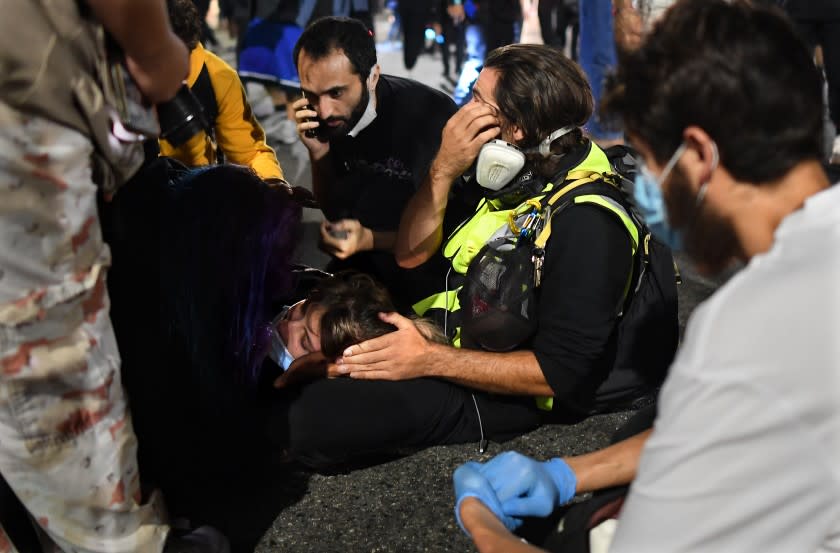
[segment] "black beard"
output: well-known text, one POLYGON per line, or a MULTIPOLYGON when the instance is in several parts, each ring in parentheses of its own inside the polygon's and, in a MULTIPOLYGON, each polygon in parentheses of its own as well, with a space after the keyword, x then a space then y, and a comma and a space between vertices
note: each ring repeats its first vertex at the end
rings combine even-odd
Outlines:
POLYGON ((320 128, 325 129, 324 136, 329 140, 331 140, 345 136, 353 129, 360 120, 366 109, 370 99, 370 93, 363 82, 363 90, 360 100, 354 108, 348 118, 344 118, 332 117, 326 120, 320 120, 320 128), (330 121, 343 121, 342 125, 335 127, 329 127, 326 123, 330 121))
POLYGON ((697 196, 691 187, 687 177, 678 166, 674 166, 668 193, 664 196, 669 220, 672 227, 684 230, 683 243, 685 251, 696 265, 698 271, 707 275, 716 275, 728 268, 736 257, 739 250, 737 238, 731 225, 703 201, 697 206, 697 196))

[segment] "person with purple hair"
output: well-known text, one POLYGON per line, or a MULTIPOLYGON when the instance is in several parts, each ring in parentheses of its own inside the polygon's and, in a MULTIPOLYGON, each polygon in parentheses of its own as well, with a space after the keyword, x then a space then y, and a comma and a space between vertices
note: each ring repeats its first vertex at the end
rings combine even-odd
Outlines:
MULTIPOLYGON (((136 432, 140 438, 139 460, 150 480, 163 490, 169 512, 176 517, 211 521, 221 528, 228 522, 223 511, 230 509, 225 493, 236 494, 233 484, 243 471, 255 474, 266 443, 258 398, 262 362, 271 337, 265 330, 274 316, 273 300, 289 295, 293 283, 289 263, 298 238, 301 207, 281 189, 269 185, 248 168, 228 164, 189 171, 164 158, 157 158, 134 180, 127 184, 108 211, 106 228, 117 263, 107 285, 114 300, 112 314, 123 361, 123 379, 132 404, 136 432), (207 508, 222 510, 206 515, 207 508)), ((248 548, 235 546, 236 533, 228 532, 236 551, 248 548)))

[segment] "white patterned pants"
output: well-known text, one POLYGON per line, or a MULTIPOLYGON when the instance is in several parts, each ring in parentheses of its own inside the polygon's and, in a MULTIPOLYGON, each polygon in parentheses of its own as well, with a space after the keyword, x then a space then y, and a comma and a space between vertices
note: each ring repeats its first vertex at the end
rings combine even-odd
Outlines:
MULTIPOLYGON (((136 442, 120 377, 120 358, 108 313, 109 303, 105 280, 111 254, 101 235, 90 165, 91 143, 84 135, 41 118, 22 115, 0 101, 0 471, 47 539, 60 550, 78 552, 161 552, 168 530, 157 496, 141 505, 136 442)), ((0 552, 16 550, 0 528, 0 552)))

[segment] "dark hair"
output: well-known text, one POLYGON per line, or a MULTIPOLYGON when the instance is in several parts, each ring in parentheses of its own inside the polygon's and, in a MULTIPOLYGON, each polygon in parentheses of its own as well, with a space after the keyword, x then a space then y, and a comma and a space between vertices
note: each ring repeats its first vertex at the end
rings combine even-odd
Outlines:
POLYGON ((391 332, 396 328, 380 320, 377 313, 396 311, 388 290, 368 275, 348 270, 323 280, 310 292, 305 305, 307 310, 317 306, 324 309, 320 324, 321 344, 321 351, 327 359, 338 357, 350 345, 391 332))
POLYGON ((743 1, 703 0, 683 0, 669 9, 637 50, 622 54, 615 80, 605 96, 603 108, 623 116, 627 132, 641 139, 660 163, 664 163, 680 145, 684 128, 693 125, 699 126, 717 143, 721 163, 738 180, 756 183, 778 179, 803 159, 820 158, 822 135, 822 100, 820 79, 808 49, 781 11, 743 1))
POLYGON ((174 32, 185 44, 190 51, 196 47, 200 40, 202 31, 202 22, 198 10, 192 0, 167 0, 167 5, 170 23, 174 32))
MULTIPOLYGON (((594 102, 589 84, 585 75, 577 64, 567 58, 561 51, 544 45, 526 44, 513 44, 493 50, 487 57, 483 67, 496 69, 499 73, 494 96, 502 115, 522 130, 525 136, 519 145, 526 148, 536 146, 553 131, 568 125, 582 127, 592 114, 594 102)), ((556 153, 563 154, 583 140, 582 130, 577 129, 554 142, 552 150, 556 153)))
POLYGON ((295 65, 299 67, 299 58, 301 50, 305 50, 307 55, 315 60, 319 60, 326 57, 335 51, 340 51, 348 58, 355 73, 364 81, 370 74, 372 68, 377 62, 374 37, 372 32, 359 20, 345 17, 324 17, 316 20, 309 25, 297 41, 293 53, 295 65))
MULTIPOLYGON (((396 330, 394 326, 381 320, 378 313, 396 311, 391 296, 385 287, 368 275, 352 271, 345 271, 323 280, 310 292, 305 305, 306 310, 317 307, 324 309, 320 324, 321 351, 328 360, 339 357, 346 348, 354 344, 380 336, 396 330)), ((426 339, 441 343, 447 342, 441 331, 426 319, 416 319, 414 323, 426 339)))

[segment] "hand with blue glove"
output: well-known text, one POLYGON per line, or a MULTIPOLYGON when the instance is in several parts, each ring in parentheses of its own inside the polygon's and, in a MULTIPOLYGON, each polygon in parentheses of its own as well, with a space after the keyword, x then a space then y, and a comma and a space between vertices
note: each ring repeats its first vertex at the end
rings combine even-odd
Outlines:
POLYGON ((558 458, 540 462, 516 452, 510 451, 501 454, 484 464, 479 466, 479 470, 489 483, 501 505, 501 510, 506 517, 547 516, 557 507, 569 501, 575 496, 577 481, 575 474, 566 462, 558 458))
POLYGON ((473 460, 462 465, 455 470, 453 477, 455 493, 455 514, 459 525, 464 532, 469 535, 462 522, 460 510, 462 502, 469 497, 474 497, 479 500, 490 509, 495 516, 500 519, 508 530, 513 531, 521 525, 522 521, 504 514, 500 503, 493 488, 485 477, 479 472, 483 465, 473 460))

